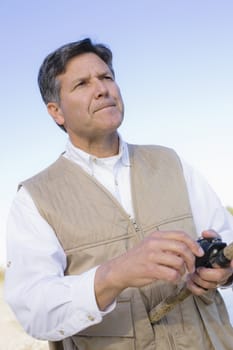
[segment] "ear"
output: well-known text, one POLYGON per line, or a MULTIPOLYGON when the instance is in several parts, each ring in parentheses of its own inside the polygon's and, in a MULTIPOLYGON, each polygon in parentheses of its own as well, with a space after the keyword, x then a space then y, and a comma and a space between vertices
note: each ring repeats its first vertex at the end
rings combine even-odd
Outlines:
POLYGON ((58 103, 54 102, 49 102, 47 105, 47 110, 48 112, 54 120, 58 125, 64 125, 64 119, 62 111, 58 103))

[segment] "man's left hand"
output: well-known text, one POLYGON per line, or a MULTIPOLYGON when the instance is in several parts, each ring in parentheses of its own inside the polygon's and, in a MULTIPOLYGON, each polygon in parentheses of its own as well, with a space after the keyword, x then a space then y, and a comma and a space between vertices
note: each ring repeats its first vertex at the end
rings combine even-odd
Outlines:
MULTIPOLYGON (((208 290, 217 288, 227 283, 228 279, 232 276, 233 272, 233 261, 232 259, 230 266, 226 268, 222 268, 216 265, 212 268, 200 267, 199 266, 193 274, 188 275, 187 284, 187 288, 195 295, 201 295, 205 294, 208 290)), ((204 238, 209 238, 220 237, 214 230, 203 231, 202 236, 204 238)))

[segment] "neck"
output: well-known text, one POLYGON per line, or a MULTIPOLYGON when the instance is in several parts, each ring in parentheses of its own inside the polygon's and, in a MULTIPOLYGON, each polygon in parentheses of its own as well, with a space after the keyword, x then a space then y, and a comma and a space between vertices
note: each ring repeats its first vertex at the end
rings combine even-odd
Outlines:
POLYGON ((85 152, 95 156, 99 158, 110 157, 118 154, 119 150, 119 137, 117 133, 114 133, 114 134, 99 138, 99 139, 92 140, 80 139, 79 140, 70 138, 71 143, 76 147, 84 151, 85 152))

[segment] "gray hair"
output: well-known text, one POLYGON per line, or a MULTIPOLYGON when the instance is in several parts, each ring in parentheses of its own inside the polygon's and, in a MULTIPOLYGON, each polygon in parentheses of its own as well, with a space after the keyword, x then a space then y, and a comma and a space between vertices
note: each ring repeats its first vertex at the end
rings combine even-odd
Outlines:
POLYGON ((82 54, 91 52, 94 53, 102 59, 108 66, 113 74, 114 76, 114 71, 112 65, 112 54, 111 50, 102 44, 93 44, 89 38, 88 38, 75 42, 69 43, 59 48, 53 52, 48 55, 44 60, 40 68, 38 76, 38 82, 40 91, 42 98, 46 105, 50 102, 60 102, 60 84, 56 77, 61 74, 65 72, 68 61, 74 57, 82 54))

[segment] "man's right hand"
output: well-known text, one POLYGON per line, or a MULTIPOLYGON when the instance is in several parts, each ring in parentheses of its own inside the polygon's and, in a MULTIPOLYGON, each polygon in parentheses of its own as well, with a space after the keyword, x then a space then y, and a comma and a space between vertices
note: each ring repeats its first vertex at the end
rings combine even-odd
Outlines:
POLYGON ((95 281, 95 289, 96 299, 99 307, 102 311, 126 288, 131 287, 141 287, 149 284, 155 281, 160 280, 166 281, 174 283, 178 283, 186 272, 193 273, 195 269, 195 256, 200 257, 205 253, 196 241, 192 239, 189 235, 181 231, 155 231, 143 240, 133 248, 121 255, 99 266, 96 272, 95 281))

